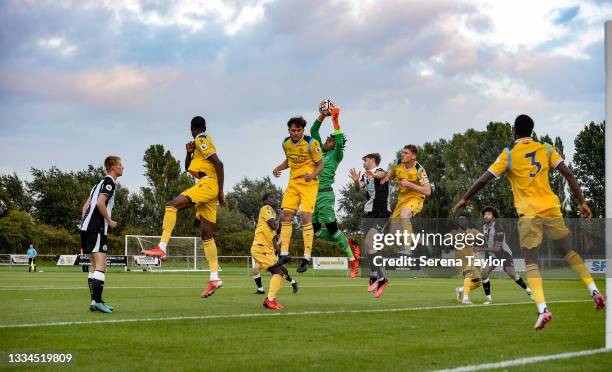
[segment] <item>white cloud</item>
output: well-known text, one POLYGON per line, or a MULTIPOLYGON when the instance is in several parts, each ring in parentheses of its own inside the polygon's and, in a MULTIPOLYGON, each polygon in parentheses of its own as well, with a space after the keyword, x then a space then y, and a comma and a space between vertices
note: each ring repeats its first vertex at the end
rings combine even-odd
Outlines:
POLYGON ((38 40, 38 44, 42 49, 52 50, 56 51, 62 55, 67 57, 71 55, 76 52, 77 48, 75 45, 71 44, 61 37, 55 36, 46 38, 42 38, 38 40))

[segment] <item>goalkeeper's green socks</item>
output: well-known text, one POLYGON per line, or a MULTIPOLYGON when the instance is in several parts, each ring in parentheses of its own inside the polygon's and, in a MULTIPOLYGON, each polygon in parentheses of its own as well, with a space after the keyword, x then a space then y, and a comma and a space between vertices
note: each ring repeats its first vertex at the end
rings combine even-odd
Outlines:
POLYGON ((338 230, 333 236, 334 240, 339 243, 347 257, 348 257, 350 261, 354 260, 354 256, 350 247, 347 240, 346 236, 342 231, 338 230))

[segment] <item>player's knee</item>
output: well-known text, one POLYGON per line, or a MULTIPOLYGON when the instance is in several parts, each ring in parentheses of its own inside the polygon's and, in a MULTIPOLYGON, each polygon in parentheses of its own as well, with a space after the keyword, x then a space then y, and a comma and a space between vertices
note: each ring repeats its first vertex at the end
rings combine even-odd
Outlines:
POLYGON ((284 275, 283 267, 279 265, 273 265, 268 268, 268 272, 269 272, 273 275, 284 275))
POLYGON ((288 209, 283 209, 281 216, 281 221, 284 222, 291 222, 292 219, 295 214, 295 211, 288 209))
POLYGON ((338 230, 337 222, 335 220, 334 222, 328 223, 325 224, 327 231, 328 229, 329 234, 333 236, 338 230))
POLYGON ((556 240, 553 241, 553 245, 558 253, 564 256, 571 251, 571 243, 569 237, 569 236, 556 240))
POLYGON ((312 213, 308 213, 302 212, 301 217, 302 219, 302 223, 305 224, 311 223, 312 219, 312 213))
POLYGON ((411 210, 402 210, 400 213, 400 219, 402 220, 411 219, 413 214, 411 210))

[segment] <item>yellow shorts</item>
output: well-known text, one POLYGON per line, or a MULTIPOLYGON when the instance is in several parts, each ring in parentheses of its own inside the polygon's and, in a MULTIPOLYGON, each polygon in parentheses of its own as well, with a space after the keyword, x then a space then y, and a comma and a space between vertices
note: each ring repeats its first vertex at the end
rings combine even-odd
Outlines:
POLYGON ((473 265, 475 253, 474 254, 473 248, 466 248, 462 250, 457 250, 454 258, 462 260, 462 265, 459 269, 462 274, 465 278, 469 278, 473 280, 480 281, 481 278, 480 271, 473 265), (472 265, 467 258, 467 256, 472 256, 471 261, 472 265))
POLYGON ((287 209, 297 211, 299 206, 301 205, 301 212, 312 213, 315 207, 318 189, 318 180, 307 182, 303 181, 299 182, 291 180, 289 183, 285 192, 281 206, 282 209, 287 209))
POLYGON ((196 218, 200 220, 203 219, 216 224, 216 218, 218 202, 218 183, 216 179, 205 177, 198 180, 196 184, 180 194, 187 197, 195 204, 196 218))
POLYGON ((400 213, 402 209, 409 209, 413 212, 413 217, 415 216, 422 210, 424 202, 424 198, 420 198, 410 197, 412 198, 399 199, 391 217, 393 219, 400 219, 400 213))
POLYGON ((258 243, 254 243, 251 248, 251 255, 255 261, 259 264, 262 270, 266 271, 270 267, 274 265, 278 260, 273 247, 269 246, 262 245, 258 243))
POLYGON ((529 249, 537 248, 542 242, 544 234, 549 238, 553 240, 559 240, 569 235, 569 230, 566 226, 561 212, 559 208, 553 208, 539 213, 534 217, 520 217, 518 222, 519 238, 521 247, 529 249))

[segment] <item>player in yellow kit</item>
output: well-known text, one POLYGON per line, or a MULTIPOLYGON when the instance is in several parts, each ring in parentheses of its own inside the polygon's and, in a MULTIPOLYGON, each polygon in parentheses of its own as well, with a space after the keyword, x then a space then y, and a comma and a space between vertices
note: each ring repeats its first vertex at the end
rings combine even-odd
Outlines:
POLYGON ((318 177, 323 169, 322 152, 319 142, 303 133, 307 123, 302 117, 292 117, 287 123, 289 134, 283 141, 282 146, 286 157, 284 161, 273 170, 274 177, 280 177, 283 170, 290 168, 290 179, 284 195, 281 207, 283 210, 281 218, 281 250, 279 263, 284 264, 290 261, 289 250, 289 245, 292 233, 292 219, 300 205, 303 229, 304 258, 297 272, 306 271, 307 264, 311 259, 312 246, 314 235, 312 223, 312 215, 316 201, 318 189, 318 177))
MULTIPOLYGON (((482 281, 480 271, 473 264, 473 259, 475 256, 474 245, 458 244, 454 247, 456 251, 455 259, 461 259, 462 263, 460 270, 463 277, 463 286, 455 289, 457 301, 463 304, 472 304, 469 295, 471 291, 478 288, 482 285, 482 281)), ((458 227, 450 232, 455 237, 454 241, 466 242, 466 236, 472 236, 483 235, 480 231, 470 226, 470 221, 466 215, 462 215, 457 219, 458 227)), ((469 240, 475 241, 475 239, 471 238, 469 240)))
POLYGON ((218 266, 217 249, 213 235, 216 220, 217 204, 226 205, 223 192, 224 174, 223 164, 219 159, 216 148, 211 137, 207 134, 205 119, 200 116, 196 116, 191 121, 191 131, 194 141, 186 144, 186 150, 185 169, 197 180, 196 184, 182 193, 171 201, 167 203, 163 220, 161 242, 152 249, 143 251, 143 254, 163 259, 167 256, 166 249, 175 225, 178 211, 190 207, 196 207, 196 219, 201 221, 202 236, 204 252, 210 267, 210 278, 206 289, 201 293, 201 297, 205 298, 213 294, 223 284, 218 275, 218 266))
MULTIPOLYGON (((399 223, 404 234, 410 237, 413 231, 411 219, 422 210, 424 201, 431 193, 431 189, 425 169, 420 164, 417 160, 418 148, 414 145, 405 145, 402 151, 401 158, 394 161, 391 166, 387 176, 380 182, 383 184, 395 179, 399 186, 398 202, 391 216, 391 231, 397 231, 399 223)), ((405 255, 410 252, 404 251, 405 255)))
POLYGON ((276 253, 278 249, 276 230, 278 226, 277 217, 274 207, 277 205, 277 200, 273 193, 266 193, 263 198, 264 205, 261 209, 258 217, 258 221, 251 250, 252 257, 261 269, 268 271, 272 274, 268 295, 263 304, 263 306, 271 310, 282 310, 283 306, 278 303, 276 299, 276 295, 282 286, 283 281, 288 275, 287 269, 279 263, 276 253))
POLYGON ((559 200, 551 189, 548 175, 551 168, 559 171, 566 180, 575 197, 579 199, 581 216, 588 219, 592 218, 592 213, 575 178, 556 150, 549 144, 537 142, 532 139, 534 123, 528 115, 519 115, 515 121, 514 129, 515 139, 512 145, 504 149, 497 159, 490 167, 471 187, 453 209, 455 211, 465 206, 468 200, 494 178, 499 178, 505 173, 510 181, 514 197, 514 202, 519 218, 518 224, 520 244, 524 253, 527 267, 527 281, 533 293, 538 310, 538 318, 533 328, 540 330, 553 318, 546 306, 538 263, 537 248, 541 243, 544 235, 548 236, 558 250, 564 253, 566 261, 581 278, 593 299, 597 310, 605 309, 605 303, 581 257, 571 248, 570 233, 564 222, 559 200))

